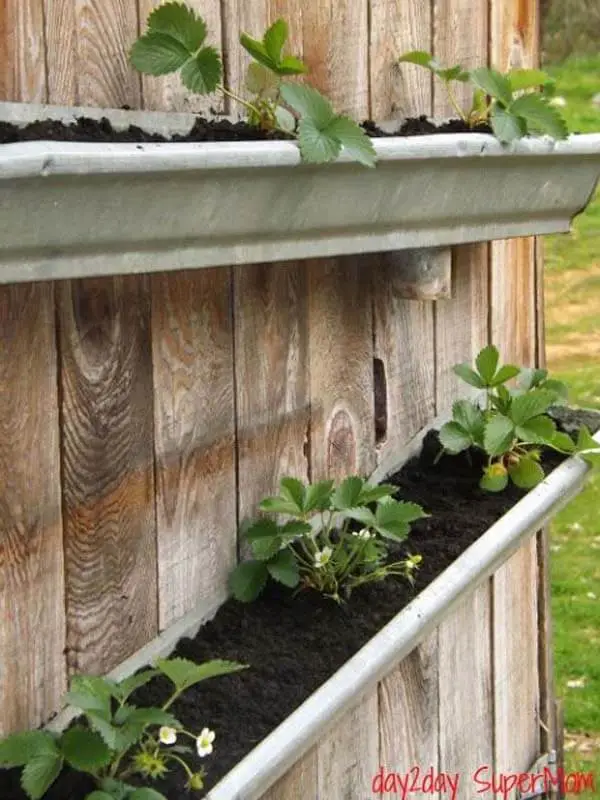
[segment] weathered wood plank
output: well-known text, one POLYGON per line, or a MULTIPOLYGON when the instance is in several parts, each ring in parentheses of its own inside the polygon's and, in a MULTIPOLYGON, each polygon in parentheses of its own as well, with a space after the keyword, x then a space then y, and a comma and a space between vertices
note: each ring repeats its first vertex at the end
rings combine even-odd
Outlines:
POLYGON ((152 397, 148 293, 146 279, 138 277, 70 282, 61 286, 59 308, 61 359, 61 407, 63 427, 63 462, 68 664, 72 671, 107 672, 157 634, 156 539, 154 504, 152 397))
MULTIPOLYGON (((423 772, 431 767, 437 775, 439 764, 438 749, 439 745, 438 662, 438 631, 436 630, 416 649, 398 665, 395 671, 379 684, 380 763, 387 771, 405 774, 417 767, 423 772)), ((413 792, 409 796, 417 798, 432 797, 430 793, 413 792)))
POLYGON ((47 101, 47 79, 45 56, 44 13, 42 0, 0 0, 0 100, 38 103, 47 101))
MULTIPOLYGON (((194 95, 183 87, 179 75, 156 77, 144 75, 142 81, 144 108, 151 110, 161 110, 182 111, 194 113, 210 114, 224 111, 223 97, 218 93, 208 96, 194 95)), ((186 0, 186 5, 199 13, 207 24, 208 32, 206 42, 221 51, 222 45, 221 0, 186 0)), ((141 29, 145 30, 147 19, 152 10, 161 5, 162 0, 138 0, 141 29)))
MULTIPOLYGON (((496 718, 496 770, 501 771, 516 771, 527 768, 538 756, 540 743, 539 706, 538 586, 536 543, 533 538, 494 576, 494 644, 496 684, 495 700, 496 718)), ((497 342, 505 360, 520 364, 533 365, 537 356, 535 243, 532 238, 492 243, 491 254, 491 323, 492 339, 497 342)), ((503 71, 513 67, 536 66, 538 58, 538 0, 493 0, 490 7, 491 29, 490 51, 492 63, 503 71)))
POLYGON ((317 767, 316 748, 313 748, 266 793, 262 796, 261 800, 317 800, 317 767))
POLYGON ((45 22, 47 33, 47 54, 51 102, 113 108, 128 105, 135 108, 140 107, 141 81, 139 74, 128 64, 128 51, 138 35, 138 4, 132 0, 45 0, 45 22))
POLYGON ((230 271, 225 268, 152 276, 152 333, 154 376, 154 399, 159 601, 159 626, 161 631, 200 604, 210 610, 226 597, 227 576, 237 560, 236 536, 233 335, 230 307, 230 271))
POLYGON ((238 491, 240 520, 255 517, 259 500, 275 491, 281 478, 290 475, 306 480, 309 475, 309 453, 310 407, 309 398, 306 269, 305 264, 292 263, 243 267, 235 269, 234 317, 235 321, 238 452, 238 491))
POLYGON ((368 274, 354 258, 337 261, 316 261, 309 264, 309 313, 311 404, 311 469, 313 480, 328 477, 339 479, 350 474, 369 474, 375 467, 374 427, 373 337, 370 280, 368 274))
POLYGON ((64 586, 60 477, 58 402, 53 287, 50 283, 1 287, 0 292, 0 435, 0 620, 0 737, 14 731, 38 726, 57 709, 66 686, 64 586))
POLYGON ((318 789, 317 798, 327 798, 327 800, 346 800, 350 798, 370 797, 373 777, 379 768, 378 703, 378 693, 376 689, 349 711, 337 722, 335 727, 318 747, 318 789))
POLYGON ((418 66, 406 64, 396 65, 397 60, 403 53, 413 50, 431 51, 432 45, 431 33, 432 27, 431 4, 427 2, 407 2, 403 0, 370 0, 370 70, 371 92, 371 116, 377 120, 399 119, 431 113, 432 87, 431 76, 418 66))
MULTIPOLYGON (((439 627, 439 662, 440 772, 460 775, 456 800, 472 800, 474 789, 472 777, 480 767, 493 765, 493 684, 490 628, 491 624, 491 582, 487 581, 471 595, 467 597, 439 627)), ((491 777, 487 771, 482 779, 491 777)))

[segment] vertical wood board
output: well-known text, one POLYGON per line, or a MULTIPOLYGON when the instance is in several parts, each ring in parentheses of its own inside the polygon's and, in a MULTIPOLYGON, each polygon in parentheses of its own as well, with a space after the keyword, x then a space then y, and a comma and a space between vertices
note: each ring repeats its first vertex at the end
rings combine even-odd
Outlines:
POLYGON ((72 671, 102 673, 112 669, 157 634, 156 536, 154 506, 152 398, 148 295, 146 279, 130 277, 67 282, 60 289, 61 394, 62 398, 65 553, 67 584, 67 630, 68 664, 72 671))
POLYGON ((236 563, 237 539, 235 461, 233 335, 230 307, 230 269, 210 269, 187 273, 159 274, 152 276, 152 323, 158 560, 159 626, 161 631, 200 604, 209 611, 225 599, 228 574, 236 563))

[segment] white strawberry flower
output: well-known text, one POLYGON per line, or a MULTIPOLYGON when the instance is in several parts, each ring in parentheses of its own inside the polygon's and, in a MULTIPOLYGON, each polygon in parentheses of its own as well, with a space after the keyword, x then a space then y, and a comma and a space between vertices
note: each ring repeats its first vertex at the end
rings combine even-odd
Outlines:
POLYGON ((317 568, 321 568, 327 564, 330 560, 333 552, 331 547, 326 546, 322 550, 315 553, 314 559, 315 567, 317 568))
POLYGON ((161 743, 167 745, 171 745, 176 743, 177 739, 177 732, 174 728, 167 726, 162 726, 159 731, 159 738, 161 743))
POLYGON ((207 728, 204 728, 201 732, 196 741, 196 746, 197 752, 200 757, 204 757, 211 754, 213 751, 213 744, 215 737, 215 733, 207 728))
POLYGON ((353 535, 363 540, 368 540, 374 536, 374 534, 370 533, 368 529, 364 528, 357 532, 353 530, 353 535))

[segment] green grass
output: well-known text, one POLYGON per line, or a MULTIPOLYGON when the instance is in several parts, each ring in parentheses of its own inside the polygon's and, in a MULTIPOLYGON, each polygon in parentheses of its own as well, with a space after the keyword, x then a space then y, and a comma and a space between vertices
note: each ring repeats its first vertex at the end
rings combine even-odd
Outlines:
MULTIPOLYGON (((584 800, 600 799, 600 476, 595 476, 582 494, 557 516, 553 525, 551 570, 555 655, 556 692, 565 698, 565 722, 568 732, 582 734, 571 739, 573 750, 568 753, 567 766, 569 770, 593 771, 596 775, 596 791, 577 796, 584 800), (569 688, 568 681, 583 680, 583 686, 569 688)), ((549 237, 545 241, 548 366, 554 375, 569 383, 571 403, 600 409, 600 196, 598 192, 588 210, 576 219, 573 234, 549 237)), ((600 109, 591 105, 591 98, 600 91, 600 56, 582 59, 570 59, 562 65, 549 70, 557 80, 558 95, 565 97, 568 105, 563 110, 572 132, 600 132, 600 109)))

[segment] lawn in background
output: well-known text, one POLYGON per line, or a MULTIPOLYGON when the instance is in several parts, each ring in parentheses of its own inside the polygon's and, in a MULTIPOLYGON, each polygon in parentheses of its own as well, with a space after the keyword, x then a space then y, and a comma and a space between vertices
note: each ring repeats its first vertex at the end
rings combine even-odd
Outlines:
MULTIPOLYGON (((567 767, 572 770, 595 771, 596 791, 578 795, 581 800, 598 800, 600 796, 600 475, 590 481, 587 489, 556 518, 552 530, 551 567, 556 689, 565 702, 565 720, 569 753, 567 767)), ((568 235, 547 237, 544 242, 545 252, 546 332, 548 368, 571 387, 570 399, 573 404, 600 409, 600 192, 588 210, 575 221, 573 232, 568 235)), ((570 60, 560 66, 547 69, 557 81, 557 93, 568 101, 563 111, 573 132, 600 132, 600 107, 591 104, 592 97, 600 92, 600 56, 570 60)))

